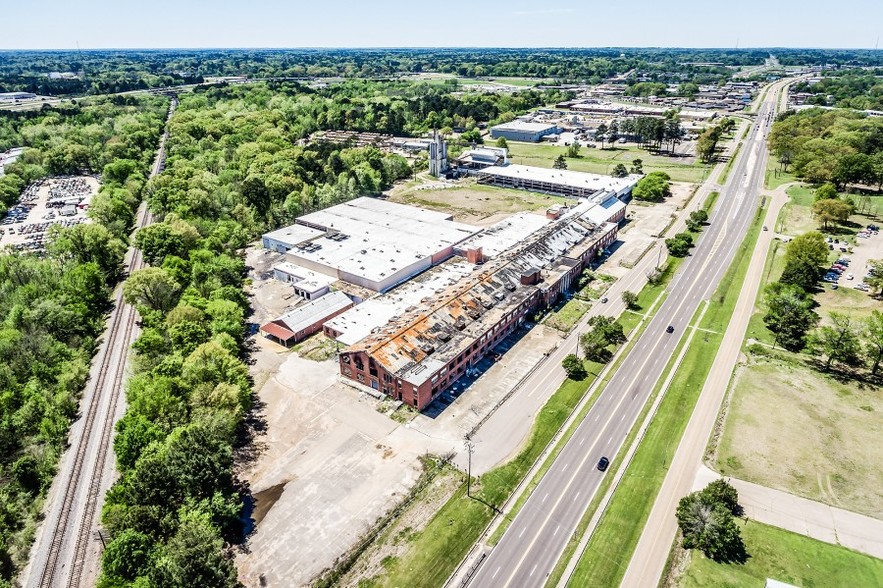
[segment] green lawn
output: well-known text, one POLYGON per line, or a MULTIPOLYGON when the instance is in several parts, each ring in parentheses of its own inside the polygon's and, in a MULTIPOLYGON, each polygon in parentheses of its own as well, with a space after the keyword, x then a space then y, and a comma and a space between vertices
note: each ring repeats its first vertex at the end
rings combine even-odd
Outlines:
POLYGON ((675 585, 681 588, 761 588, 768 577, 804 588, 863 587, 883 586, 883 561, 837 546, 832 545, 753 521, 741 523, 743 539, 750 557, 745 564, 730 563, 722 564, 711 561, 696 551, 691 552, 688 566, 675 585))
MULTIPOLYGON (((699 326, 710 331, 697 334, 689 348, 660 406, 611 501, 579 561, 570 585, 577 586, 617 586, 620 581, 666 474, 665 464, 670 463, 708 374, 739 295, 760 229, 764 211, 760 210, 736 256, 736 261, 728 270, 717 289, 699 326)), ((563 558, 557 572, 566 564, 563 558)))
POLYGON ((775 189, 786 183, 800 181, 797 177, 789 171, 785 172, 781 171, 781 165, 776 160, 774 156, 768 158, 765 182, 766 189, 775 189))
MULTIPOLYGON (((633 159, 642 159, 644 172, 663 171, 669 174, 673 181, 700 182, 708 172, 709 167, 699 164, 681 164, 678 159, 654 154, 634 146, 623 146, 617 145, 606 149, 582 147, 579 158, 567 158, 568 169, 599 174, 610 174, 617 163, 622 163, 630 168, 633 159)), ((542 143, 528 143, 509 141, 510 157, 513 163, 550 168, 558 155, 565 153, 566 147, 542 143)))
POLYGON ((812 210, 814 199, 812 188, 802 184, 789 187, 786 192, 790 200, 785 206, 778 223, 778 231, 788 235, 795 236, 809 231, 818 230, 819 226, 813 217, 812 210))

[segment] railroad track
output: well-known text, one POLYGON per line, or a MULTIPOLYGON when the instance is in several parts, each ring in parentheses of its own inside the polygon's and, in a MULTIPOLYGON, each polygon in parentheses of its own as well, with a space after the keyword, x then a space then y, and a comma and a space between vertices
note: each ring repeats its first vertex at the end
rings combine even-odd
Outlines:
MULTIPOLYGON (((31 571, 30 585, 42 588, 53 588, 63 584, 67 575, 67 588, 79 588, 83 579, 83 568, 87 562, 89 542, 101 496, 102 483, 113 436, 114 420, 121 394, 125 375, 126 357, 135 329, 135 309, 123 301, 122 288, 118 288, 103 353, 95 382, 94 390, 84 416, 83 430, 77 441, 71 472, 59 493, 61 502, 59 514, 44 540, 48 546, 37 583, 36 569, 31 571), (89 461, 94 438, 98 444, 94 451, 94 460, 89 461), (86 484, 86 495, 81 509, 76 509, 82 499, 83 488, 86 484), (69 574, 64 570, 68 562, 72 562, 69 574), (91 471, 91 478, 85 479, 91 471)), ((126 275, 146 266, 140 250, 133 249, 126 267, 126 275)), ((158 175, 164 169, 165 143, 169 133, 164 132, 157 157, 150 176, 158 175)), ((136 228, 142 228, 152 223, 152 216, 144 204, 140 212, 136 228)), ((174 110, 174 101, 169 118, 174 110)))

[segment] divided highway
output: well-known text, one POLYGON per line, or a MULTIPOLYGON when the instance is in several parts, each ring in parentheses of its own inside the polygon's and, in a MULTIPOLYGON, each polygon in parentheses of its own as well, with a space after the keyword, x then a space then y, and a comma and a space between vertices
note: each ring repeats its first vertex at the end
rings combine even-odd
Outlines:
POLYGON ((765 177, 765 142, 770 127, 769 116, 775 110, 776 92, 763 102, 711 216, 709 225, 668 289, 668 295, 637 342, 524 505, 500 541, 480 566, 469 585, 476 588, 510 586, 521 588, 543 586, 595 494, 604 475, 595 468, 602 455, 612 458, 611 469, 618 467, 615 457, 646 403, 702 301, 709 299, 732 261, 747 232, 759 204, 758 195, 765 177), (665 331, 670 324, 675 329, 672 335, 665 331))
MULTIPOLYGON (((122 389, 126 373, 128 351, 137 334, 136 310, 122 300, 122 289, 120 285, 114 293, 114 306, 80 403, 81 418, 73 424, 69 435, 70 447, 63 457, 59 472, 47 499, 48 511, 36 537, 28 566, 22 575, 23 584, 29 588, 43 588, 91 586, 97 577, 99 553, 97 531, 104 494, 111 483, 115 471, 111 445, 114 426, 123 411, 122 389)), ((132 246, 124 261, 127 274, 144 267, 141 252, 132 246)), ((150 176, 158 175, 164 167, 167 133, 163 134, 150 176)), ((148 225, 153 219, 143 203, 138 213, 137 229, 148 225)), ((174 99, 168 113, 170 118, 176 104, 174 99)))

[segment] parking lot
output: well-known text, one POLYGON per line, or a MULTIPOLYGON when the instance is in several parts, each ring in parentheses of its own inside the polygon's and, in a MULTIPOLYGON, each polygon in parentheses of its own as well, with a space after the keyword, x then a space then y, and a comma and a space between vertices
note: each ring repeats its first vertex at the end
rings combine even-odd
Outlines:
POLYGON ((89 221, 86 212, 92 198, 97 191, 99 184, 97 178, 89 176, 48 178, 29 185, 21 195, 19 203, 11 207, 4 218, 0 221, 0 247, 7 246, 16 251, 42 251, 45 247, 45 241, 48 229, 53 225, 70 226, 89 221))

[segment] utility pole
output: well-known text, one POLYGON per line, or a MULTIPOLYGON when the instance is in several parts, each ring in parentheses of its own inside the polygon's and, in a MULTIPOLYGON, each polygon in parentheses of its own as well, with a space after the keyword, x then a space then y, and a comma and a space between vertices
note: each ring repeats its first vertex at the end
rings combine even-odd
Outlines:
POLYGON ((471 497, 471 460, 474 449, 474 444, 471 440, 469 436, 467 435, 464 442, 465 447, 468 453, 467 481, 467 497, 471 497))

